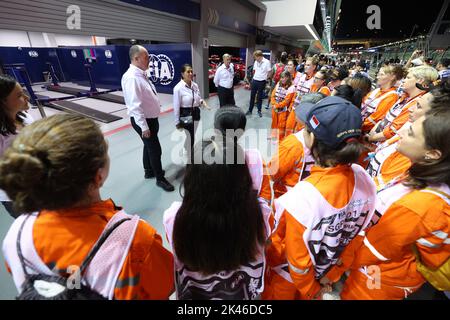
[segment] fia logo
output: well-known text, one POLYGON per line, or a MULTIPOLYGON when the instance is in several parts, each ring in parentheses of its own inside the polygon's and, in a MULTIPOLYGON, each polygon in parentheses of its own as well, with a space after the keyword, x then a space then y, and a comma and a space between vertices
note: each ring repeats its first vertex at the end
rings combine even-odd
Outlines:
POLYGON ((73 58, 77 58, 77 54, 75 50, 71 50, 71 55, 73 58))
POLYGON ((37 58, 39 55, 37 51, 29 51, 28 53, 30 57, 35 58, 37 58))
POLYGON ((154 84, 169 85, 173 81, 174 77, 174 67, 173 63, 169 57, 163 54, 155 55, 150 53, 149 62, 148 77, 154 84))
POLYGON ((110 50, 106 50, 105 53, 105 57, 109 59, 113 58, 112 57, 112 52, 110 50))

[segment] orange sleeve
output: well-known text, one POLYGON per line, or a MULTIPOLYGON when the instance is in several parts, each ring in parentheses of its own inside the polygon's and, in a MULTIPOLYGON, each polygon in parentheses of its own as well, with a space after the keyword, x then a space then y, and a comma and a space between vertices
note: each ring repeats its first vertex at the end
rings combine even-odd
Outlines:
POLYGON ((289 111, 292 112, 293 110, 293 109, 295 102, 297 94, 297 90, 296 92, 295 90, 293 98, 292 97, 291 102, 289 106, 289 111))
POLYGON ((287 94, 284 100, 277 104, 273 104, 275 108, 282 108, 290 105, 293 97, 295 93, 296 92, 292 92, 292 93, 287 94))
MULTIPOLYGON (((303 148, 300 142, 298 148, 294 148, 289 142, 291 142, 291 139, 297 139, 295 136, 284 138, 280 144, 278 152, 274 156, 271 160, 269 164, 269 171, 273 181, 277 181, 280 180, 290 172, 295 169, 296 165, 295 163, 298 159, 298 161, 303 161, 303 148)), ((302 164, 298 165, 302 167, 302 164)))
POLYGON ((363 242, 364 243, 357 252, 353 263, 352 268, 358 268, 362 266, 379 264, 384 261, 395 260, 401 258, 406 250, 411 251, 411 246, 416 240, 420 238, 423 231, 420 216, 400 204, 394 203, 383 215, 376 225, 370 228, 367 232, 363 242))
POLYGON ((283 213, 280 218, 277 224, 276 228, 273 232, 270 238, 269 244, 266 249, 266 259, 269 266, 275 267, 286 262, 285 249, 285 241, 286 223, 285 214, 283 213))
POLYGON ((286 211, 284 213, 286 217, 286 257, 288 261, 291 278, 300 294, 301 299, 309 300, 314 298, 316 294, 320 291, 320 284, 315 278, 315 270, 307 248, 304 243, 303 236, 306 228, 302 225, 286 211))
POLYGON ((146 294, 142 296, 146 299, 155 299, 162 300, 168 299, 170 295, 174 292, 174 267, 173 254, 163 247, 161 237, 157 234, 155 234, 153 243, 149 251, 150 251, 144 262, 144 267, 141 274, 142 288, 145 293, 146 294))
POLYGON ((390 109, 395 103, 398 99, 397 95, 391 94, 388 96, 379 103, 374 113, 372 113, 369 117, 365 119, 362 128, 363 132, 370 132, 370 130, 374 127, 376 123, 382 120, 383 120, 387 113, 390 109))
POLYGON ((271 100, 271 105, 274 105, 272 106, 276 105, 276 93, 278 89, 278 85, 280 84, 276 84, 276 85, 272 91, 271 100))
POLYGON ((401 113, 396 117, 392 123, 383 130, 383 135, 387 138, 385 139, 389 139, 396 135, 398 132, 402 127, 408 120, 409 116, 409 107, 404 109, 403 109, 401 113))
POLYGON ((263 198, 268 201, 269 205, 271 203, 272 199, 272 189, 270 183, 270 176, 268 168, 265 162, 263 162, 263 179, 259 196, 263 198))
POLYGON ((116 300, 128 300, 132 299, 153 300, 161 300, 168 299, 174 290, 174 268, 173 255, 163 247, 161 237, 157 234, 155 229, 145 222, 140 221, 136 234, 116 284, 114 296, 116 300))

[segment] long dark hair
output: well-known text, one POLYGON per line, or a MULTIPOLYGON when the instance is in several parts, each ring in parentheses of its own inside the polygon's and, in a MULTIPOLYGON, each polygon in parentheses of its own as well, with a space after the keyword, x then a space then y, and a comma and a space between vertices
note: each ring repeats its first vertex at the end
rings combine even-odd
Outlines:
POLYGON ((363 97, 361 90, 357 89, 355 90, 352 86, 347 84, 343 84, 335 87, 336 92, 335 96, 337 96, 347 100, 354 104, 356 107, 361 108, 361 105, 363 97))
POLYGON ((428 149, 438 149, 442 154, 441 158, 436 160, 425 160, 421 162, 413 163, 409 171, 409 177, 406 183, 406 185, 416 189, 422 189, 429 185, 434 184, 444 183, 450 186, 450 108, 444 106, 440 107, 436 107, 427 112, 423 124, 423 131, 425 139, 425 144, 428 149))
POLYGON ((6 75, 0 75, 0 135, 6 136, 12 134, 16 134, 16 127, 15 120, 20 121, 18 122, 23 123, 23 119, 19 117, 24 115, 21 111, 17 114, 15 119, 10 117, 7 112, 6 107, 6 100, 12 92, 16 86, 17 82, 14 78, 6 75))
POLYGON ((205 141, 197 144, 194 149, 194 159, 201 159, 198 164, 188 164, 184 181, 184 187, 185 193, 182 204, 175 218, 173 234, 173 240, 175 253, 180 261, 184 263, 188 269, 206 274, 212 274, 222 271, 230 271, 255 260, 258 250, 258 245, 262 245, 265 241, 264 230, 264 221, 257 197, 257 191, 253 189, 252 179, 248 168, 245 162, 225 161, 233 151, 235 160, 243 158, 243 150, 232 141, 223 143, 210 141, 205 141))

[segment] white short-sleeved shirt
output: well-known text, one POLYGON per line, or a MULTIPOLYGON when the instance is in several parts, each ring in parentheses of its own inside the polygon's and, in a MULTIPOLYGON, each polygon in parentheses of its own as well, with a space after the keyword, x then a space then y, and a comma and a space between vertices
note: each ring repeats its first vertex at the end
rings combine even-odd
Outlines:
POLYGON ((218 88, 219 86, 230 89, 233 85, 234 73, 234 66, 231 62, 228 69, 227 69, 225 65, 226 64, 222 64, 216 71, 214 79, 214 83, 218 88))
POLYGON ((253 78, 255 80, 259 81, 263 81, 267 80, 268 74, 271 70, 271 65, 270 61, 264 58, 259 62, 255 60, 255 62, 253 66, 253 70, 255 71, 253 78))

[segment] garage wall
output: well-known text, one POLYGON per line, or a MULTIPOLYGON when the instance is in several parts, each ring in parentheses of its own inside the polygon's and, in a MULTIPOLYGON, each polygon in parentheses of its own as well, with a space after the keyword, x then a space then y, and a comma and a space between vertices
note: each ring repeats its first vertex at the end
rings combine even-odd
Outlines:
POLYGON ((216 28, 210 26, 208 30, 208 35, 209 41, 211 45, 226 46, 242 48, 247 48, 247 37, 243 35, 231 32, 216 28))
POLYGON ((224 1, 222 0, 208 0, 206 3, 209 8, 215 9, 228 16, 234 17, 236 19, 245 22, 249 24, 256 25, 256 17, 257 15, 255 9, 252 9, 245 5, 237 1, 231 0, 224 1))
POLYGON ((132 38, 148 40, 172 42, 190 42, 190 25, 188 21, 155 13, 143 8, 125 6, 99 0, 94 1, 80 0, 0 0, 0 29, 37 32, 44 32, 60 34, 85 35, 92 35, 115 38, 132 38), (67 12, 67 8, 72 5, 80 6, 81 12, 81 30, 69 30, 67 26, 67 19, 71 16, 67 12))

